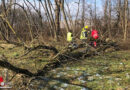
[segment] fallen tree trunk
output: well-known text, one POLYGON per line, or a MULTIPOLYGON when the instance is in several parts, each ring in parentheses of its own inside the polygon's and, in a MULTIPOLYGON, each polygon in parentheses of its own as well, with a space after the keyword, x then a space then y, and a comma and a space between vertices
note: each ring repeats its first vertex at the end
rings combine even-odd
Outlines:
POLYGON ((31 77, 36 76, 44 76, 47 72, 60 66, 61 64, 66 62, 70 59, 76 59, 73 57, 71 57, 70 53, 72 52, 68 52, 68 49, 64 48, 66 49, 58 53, 58 50, 56 48, 47 46, 38 46, 30 49, 31 51, 39 49, 43 48, 41 49, 49 49, 54 51, 56 55, 54 57, 53 56, 51 60, 49 60, 49 63, 44 66, 42 70, 37 71, 37 73, 33 73, 26 69, 19 68, 15 66, 8 62, 8 60, 2 56, 0 58, 0 66, 4 68, 6 68, 13 71, 14 72, 21 74, 23 74, 31 77))
POLYGON ((6 68, 14 72, 26 75, 30 76, 31 77, 36 75, 32 73, 26 69, 19 68, 15 66, 14 66, 8 62, 6 61, 8 60, 0 60, 0 66, 4 68, 6 68))
POLYGON ((42 45, 38 45, 38 46, 30 48, 25 47, 27 48, 25 49, 28 49, 28 53, 27 51, 24 55, 26 55, 35 50, 40 49, 45 49, 50 50, 54 52, 55 55, 56 53, 57 55, 58 51, 55 47, 42 45))
POLYGON ((68 46, 64 48, 64 49, 59 52, 55 47, 50 46, 46 46, 40 45, 32 48, 28 48, 29 51, 23 55, 26 55, 32 51, 39 49, 46 49, 51 50, 55 53, 55 57, 54 55, 45 66, 44 65, 42 69, 37 71, 37 73, 33 73, 29 71, 26 69, 19 68, 14 66, 8 62, 7 61, 6 59, 0 59, 0 66, 6 68, 15 72, 18 73, 27 75, 31 77, 36 76, 44 76, 50 71, 53 69, 54 69, 70 61, 75 60, 73 61, 80 59, 85 55, 87 54, 88 56, 100 54, 98 53, 99 52, 103 50, 105 49, 97 49, 96 49, 87 44, 87 47, 83 47, 82 45, 78 45, 80 46, 76 48, 71 49, 73 48, 68 48, 68 46), (84 49, 82 50, 77 50, 81 48, 82 48, 84 49), (86 50, 88 50, 89 48, 89 51, 86 52, 86 50), (77 52, 74 52, 75 51, 77 52), (97 50, 99 51, 97 52, 98 51, 97 50))

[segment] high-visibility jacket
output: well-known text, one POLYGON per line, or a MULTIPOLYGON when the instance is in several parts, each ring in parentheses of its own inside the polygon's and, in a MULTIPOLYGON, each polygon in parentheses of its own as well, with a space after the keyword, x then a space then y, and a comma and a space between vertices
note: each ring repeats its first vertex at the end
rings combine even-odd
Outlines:
POLYGON ((72 34, 73 33, 69 32, 67 34, 67 41, 70 42, 72 41, 72 34))
POLYGON ((88 31, 84 30, 84 27, 81 32, 80 39, 87 39, 87 32, 88 31))

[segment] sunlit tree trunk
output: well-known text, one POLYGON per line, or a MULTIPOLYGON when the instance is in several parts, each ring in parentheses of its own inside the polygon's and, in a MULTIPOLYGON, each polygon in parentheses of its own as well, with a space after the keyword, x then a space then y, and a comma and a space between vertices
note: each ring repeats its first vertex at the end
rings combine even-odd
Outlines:
POLYGON ((125 20, 124 33, 124 41, 128 40, 127 39, 127 34, 128 30, 127 32, 128 22, 128 0, 125 0, 124 2, 125 14, 125 19, 123 20, 125 20))
POLYGON ((64 0, 61 0, 61 5, 60 3, 61 11, 62 11, 65 24, 65 26, 68 33, 70 31, 69 26, 66 15, 64 9, 64 0))
POLYGON ((108 23, 109 21, 108 25, 109 37, 110 38, 112 38, 111 33, 111 0, 109 0, 109 16, 108 23))
POLYGON ((94 18, 95 29, 97 28, 96 25, 96 11, 97 13, 96 8, 96 0, 95 1, 95 20, 94 18))
POLYGON ((57 36, 57 40, 59 40, 60 28, 60 5, 61 1, 59 0, 55 0, 55 5, 56 3, 55 10, 55 20, 56 30, 57 36))
POLYGON ((108 5, 108 0, 104 0, 106 1, 103 3, 105 3, 104 10, 104 21, 103 19, 104 23, 104 28, 105 32, 107 32, 108 22, 108 14, 107 16, 108 12, 107 13, 108 5))
POLYGON ((85 23, 85 0, 82 0, 82 17, 81 26, 84 27, 85 23))
POLYGON ((57 32, 55 23, 54 16, 52 10, 51 1, 49 0, 44 0, 48 3, 48 7, 50 12, 51 19, 53 23, 54 35, 56 41, 57 39, 57 32))

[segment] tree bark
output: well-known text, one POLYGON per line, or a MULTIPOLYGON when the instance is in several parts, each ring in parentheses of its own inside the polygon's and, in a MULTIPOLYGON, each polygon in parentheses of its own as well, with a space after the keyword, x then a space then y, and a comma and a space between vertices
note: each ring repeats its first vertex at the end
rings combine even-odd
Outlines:
POLYGON ((60 5, 61 1, 59 0, 55 0, 56 7, 55 8, 55 20, 56 30, 57 36, 57 40, 59 40, 60 30, 60 5))
POLYGON ((108 23, 109 21, 108 28, 109 34, 109 38, 112 38, 111 33, 111 0, 109 0, 109 16, 108 23))
POLYGON ((48 8, 50 12, 50 16, 53 23, 54 35, 55 40, 57 40, 57 35, 56 31, 57 33, 56 28, 54 17, 52 11, 51 3, 50 0, 46 0, 44 1, 48 4, 48 8))
POLYGON ((95 20, 94 18, 95 29, 97 28, 96 23, 96 18, 97 20, 96 15, 96 11, 97 13, 96 8, 96 0, 95 1, 95 20))
POLYGON ((85 0, 82 0, 82 16, 81 27, 84 27, 85 23, 85 0))
POLYGON ((124 33, 124 41, 128 40, 127 39, 127 33, 128 21, 128 0, 126 0, 124 1, 125 7, 124 6, 125 10, 125 20, 124 33))
POLYGON ((67 23, 67 19, 64 9, 64 0, 61 0, 61 4, 60 5, 63 15, 66 27, 67 32, 69 32, 70 31, 68 21, 67 23))
POLYGON ((107 21, 108 23, 108 17, 107 12, 108 4, 108 0, 105 0, 104 13, 104 21, 105 33, 108 26, 107 21))

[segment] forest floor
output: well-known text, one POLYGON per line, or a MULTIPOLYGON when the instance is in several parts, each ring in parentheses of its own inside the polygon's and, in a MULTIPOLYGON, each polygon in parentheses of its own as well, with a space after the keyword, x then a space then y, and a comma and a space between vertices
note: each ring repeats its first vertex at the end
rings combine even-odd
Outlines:
MULTIPOLYGON (((37 90, 37 89, 42 90, 130 90, 130 50, 126 50, 124 51, 118 51, 105 53, 99 56, 85 57, 87 58, 75 61, 74 61, 64 64, 63 64, 58 68, 54 69, 51 71, 49 73, 46 77, 43 77, 43 80, 34 80, 30 81, 30 85, 29 83, 27 88, 37 90)), ((12 45, 2 44, 0 45, 5 48, 0 48, 0 55, 5 55, 9 62, 15 66, 18 67, 26 69, 34 73, 38 70, 42 68, 43 68, 44 65, 48 63, 49 58, 51 57, 50 52, 51 51, 44 50, 40 50, 34 51, 25 56, 21 57, 19 56, 24 55, 25 51, 23 47, 16 47, 12 45)), ((23 88, 27 85, 22 86, 24 81, 21 74, 16 74, 16 76, 15 77, 15 73, 9 70, 8 80, 10 80, 14 75, 14 78, 10 81, 12 85, 13 90, 17 89, 15 88, 22 88, 19 90, 24 90, 23 88)), ((0 76, 4 75, 4 69, 0 67, 0 76)), ((27 79, 27 82, 29 82, 28 80, 32 80, 31 79, 27 79)))

